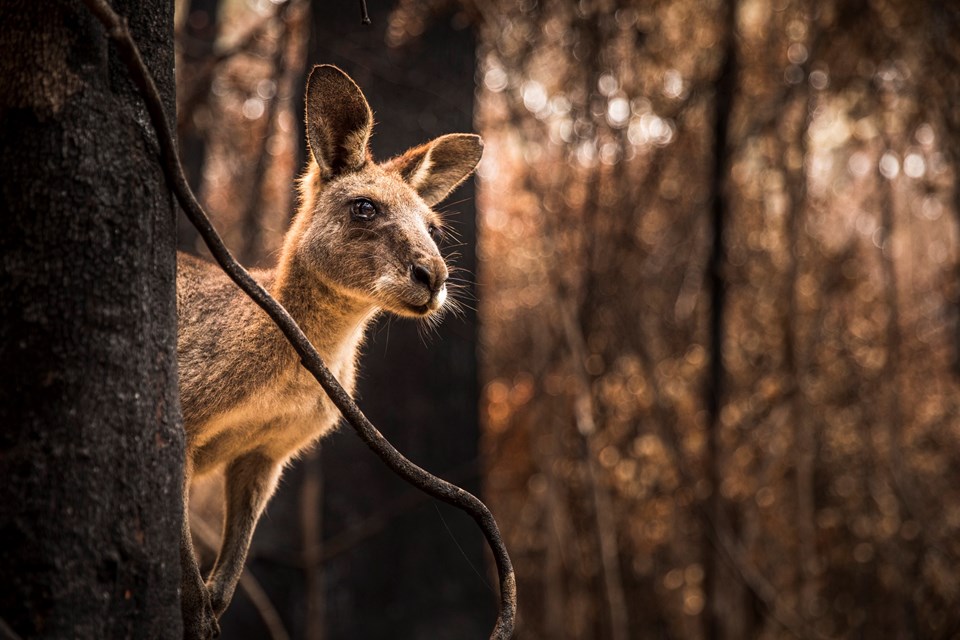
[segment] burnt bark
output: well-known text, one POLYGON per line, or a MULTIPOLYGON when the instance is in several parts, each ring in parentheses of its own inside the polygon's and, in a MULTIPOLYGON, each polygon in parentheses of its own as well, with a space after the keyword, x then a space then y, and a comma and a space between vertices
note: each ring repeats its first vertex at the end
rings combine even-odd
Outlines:
MULTIPOLYGON (((14 0, 0 10, 0 188, 0 446, 0 617, 21 637, 116 638, 125 637, 178 638, 182 635, 178 595, 183 441, 177 397, 175 279, 175 208, 157 161, 157 144, 143 103, 100 24, 78 3, 14 0)), ((172 5, 158 1, 115 1, 116 10, 127 17, 172 115, 174 108, 172 5)))

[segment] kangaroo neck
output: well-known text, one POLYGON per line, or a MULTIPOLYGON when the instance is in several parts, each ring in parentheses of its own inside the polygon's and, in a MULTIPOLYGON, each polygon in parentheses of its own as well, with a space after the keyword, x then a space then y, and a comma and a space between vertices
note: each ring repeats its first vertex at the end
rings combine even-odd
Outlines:
POLYGON ((273 293, 297 322, 307 337, 325 359, 329 360, 342 356, 344 347, 353 349, 361 340, 366 326, 376 313, 376 308, 368 302, 346 294, 323 279, 322 275, 311 272, 294 262, 278 270, 273 293))

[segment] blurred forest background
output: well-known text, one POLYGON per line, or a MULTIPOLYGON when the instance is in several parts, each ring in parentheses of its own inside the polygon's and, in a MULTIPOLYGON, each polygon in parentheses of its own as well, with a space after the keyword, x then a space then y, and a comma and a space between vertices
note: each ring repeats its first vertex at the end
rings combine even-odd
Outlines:
MULTIPOLYGON (((960 241, 960 5, 936 0, 367 0, 373 26, 362 26, 356 0, 178 0, 178 129, 188 176, 230 245, 248 265, 270 265, 296 203, 293 183, 305 159, 302 109, 305 74, 314 63, 336 63, 358 81, 377 115, 373 152, 381 160, 441 133, 476 130, 487 142, 476 188, 464 186, 443 209, 456 235, 444 248, 465 271, 465 318, 449 317, 434 335, 419 336, 416 324, 384 320, 373 329, 361 367, 360 404, 377 426, 415 462, 482 495, 497 517, 518 571, 520 639, 663 638, 951 638, 960 635, 960 241)), ((408 489, 344 430, 289 470, 257 531, 244 583, 222 623, 225 638, 485 638, 495 614, 494 576, 473 521, 408 489)), ((208 486, 195 500, 207 523, 194 530, 202 549, 217 543, 216 501, 208 486)), ((180 247, 203 253, 193 232, 181 224, 180 247)))

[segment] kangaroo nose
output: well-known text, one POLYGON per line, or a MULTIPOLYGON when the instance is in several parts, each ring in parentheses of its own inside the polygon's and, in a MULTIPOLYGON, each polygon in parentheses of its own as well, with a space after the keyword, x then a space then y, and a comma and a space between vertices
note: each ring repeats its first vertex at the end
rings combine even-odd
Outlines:
POLYGON ((413 264, 412 267, 412 276, 415 281, 425 285, 432 290, 432 278, 430 272, 426 266, 413 264))
POLYGON ((414 281, 424 285, 433 293, 437 292, 445 283, 447 276, 445 265, 441 264, 420 263, 420 264, 415 263, 411 265, 411 276, 414 281))

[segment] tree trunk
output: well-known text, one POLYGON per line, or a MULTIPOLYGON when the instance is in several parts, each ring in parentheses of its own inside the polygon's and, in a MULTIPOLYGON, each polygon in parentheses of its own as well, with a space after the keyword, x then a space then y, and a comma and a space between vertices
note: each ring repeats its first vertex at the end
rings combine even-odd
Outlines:
MULTIPOLYGON (((710 346, 709 367, 705 402, 709 433, 707 442, 706 467, 711 491, 704 506, 710 520, 717 529, 725 529, 725 520, 721 517, 724 503, 721 491, 723 464, 721 413, 725 397, 726 368, 723 357, 723 345, 726 328, 727 283, 724 272, 726 257, 724 234, 730 208, 727 184, 732 154, 728 138, 736 86, 736 22, 737 0, 727 0, 724 4, 722 19, 726 39, 719 74, 716 80, 713 110, 713 172, 710 183, 712 244, 707 278, 710 292, 709 341, 710 346)), ((702 535, 705 605, 702 619, 704 640, 713 640, 724 637, 723 626, 735 616, 729 614, 730 602, 721 607, 718 603, 729 597, 732 583, 715 549, 717 534, 705 526, 702 535), (721 609, 728 609, 726 616, 721 609)))
MULTIPOLYGON (((78 3, 13 0, 0 7, 0 231, 0 506, 0 618, 21 637, 120 638, 180 638, 178 534, 180 528, 183 443, 177 394, 174 225, 175 209, 157 162, 157 145, 143 103, 101 26, 78 3)), ((174 110, 172 4, 158 0, 116 1, 112 4, 128 19, 172 115, 174 110)))

